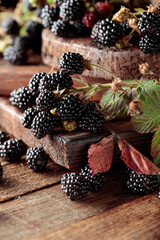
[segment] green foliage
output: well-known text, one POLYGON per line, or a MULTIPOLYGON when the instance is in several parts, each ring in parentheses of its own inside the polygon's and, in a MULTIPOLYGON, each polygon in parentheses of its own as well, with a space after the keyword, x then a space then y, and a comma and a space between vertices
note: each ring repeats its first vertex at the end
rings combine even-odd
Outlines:
POLYGON ((154 162, 160 169, 160 128, 158 128, 154 135, 152 140, 151 151, 152 156, 154 160, 154 162))

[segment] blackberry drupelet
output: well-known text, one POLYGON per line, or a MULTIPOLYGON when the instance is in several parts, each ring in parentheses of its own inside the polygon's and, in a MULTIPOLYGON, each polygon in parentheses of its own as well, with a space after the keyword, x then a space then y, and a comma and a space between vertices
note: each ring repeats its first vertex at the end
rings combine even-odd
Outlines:
POLYGON ((23 4, 26 9, 30 11, 32 11, 36 9, 36 8, 32 6, 29 2, 29 0, 23 0, 23 4))
POLYGON ((60 100, 58 105, 57 108, 57 113, 59 118, 63 121, 68 121, 72 122, 72 121, 77 119, 81 116, 83 108, 83 104, 81 100, 80 100, 78 95, 68 95, 60 100))
POLYGON ((20 109, 24 110, 28 108, 29 107, 33 106, 35 102, 35 98, 33 96, 31 92, 30 92, 28 87, 24 87, 20 88, 11 92, 11 95, 10 100, 11 104, 19 108, 20 109))
POLYGON ((9 161, 13 161, 18 160, 25 154, 27 150, 27 146, 24 144, 22 140, 18 139, 11 139, 6 141, 5 141, 3 145, 0 146, 0 156, 6 160, 9 161))
POLYGON ((84 69, 84 61, 83 56, 78 53, 67 52, 69 53, 64 53, 61 58, 60 61, 60 69, 62 69, 68 71, 70 75, 78 73, 76 74, 82 74, 84 69))
POLYGON ((2 145, 5 141, 9 140, 9 136, 8 133, 4 132, 5 131, 0 131, 0 145, 2 145))
POLYGON ((41 23, 34 21, 31 20, 27 22, 26 26, 26 30, 29 35, 30 36, 35 39, 37 39, 41 38, 41 34, 43 29, 43 25, 41 23))
POLYGON ((0 6, 6 7, 7 8, 11 8, 11 7, 15 8, 18 2, 18 0, 1 0, 0 2, 0 6))
POLYGON ((33 96, 38 96, 39 92, 39 84, 41 79, 46 76, 46 73, 44 72, 39 73, 36 74, 30 79, 29 84, 29 88, 33 96))
POLYGON ((72 87, 73 83, 72 79, 69 75, 67 71, 58 71, 56 72, 51 74, 47 74, 44 78, 40 80, 39 89, 41 91, 45 89, 51 90, 53 91, 65 89, 70 89, 72 87))
POLYGON ((34 136, 35 136, 39 139, 47 135, 47 134, 51 134, 58 125, 58 123, 54 115, 49 112, 44 112, 44 111, 37 114, 33 120, 31 127, 31 131, 33 132, 34 136))
POLYGON ((88 184, 84 177, 79 175, 80 174, 74 173, 66 173, 68 174, 64 174, 61 180, 61 187, 63 191, 68 197, 70 200, 75 201, 80 199, 86 196, 88 192, 88 188, 89 188, 88 184))
POLYGON ((60 37, 68 37, 70 36, 72 31, 72 27, 70 23, 69 25, 69 23, 64 21, 60 19, 57 19, 59 20, 53 22, 51 29, 52 32, 56 35, 60 37))
POLYGON ((80 119, 79 120, 79 128, 82 130, 91 132, 95 133, 100 132, 103 128, 105 122, 104 118, 102 114, 97 108, 96 104, 94 102, 90 102, 88 103, 87 103, 82 114, 80 119))
POLYGON ((101 21, 98 21, 94 26, 92 29, 91 34, 91 39, 92 39, 97 43, 99 43, 99 39, 98 36, 99 32, 99 28, 101 25, 101 21))
POLYGON ((60 6, 60 12, 59 16, 65 21, 67 21, 81 19, 85 12, 85 5, 83 1, 81 0, 65 0, 60 6))
POLYGON ((145 195, 150 193, 158 189, 159 185, 159 180, 158 180, 156 175, 151 175, 137 174, 133 171, 132 170, 129 174, 129 181, 127 181, 127 185, 130 190, 134 193, 138 194, 139 195, 145 195))
POLYGON ((58 20, 59 12, 59 8, 55 6, 54 7, 48 6, 50 5, 46 5, 42 8, 41 13, 41 15, 42 23, 45 28, 51 29, 52 25, 54 21, 58 20))
POLYGON ((122 30, 124 34, 124 35, 128 35, 131 31, 133 29, 130 28, 128 20, 125 21, 120 23, 121 28, 122 26, 122 30))
POLYGON ((31 125, 35 116, 39 113, 38 112, 37 108, 33 108, 35 107, 31 108, 30 108, 24 111, 22 122, 22 125, 26 128, 31 128, 31 125))
POLYGON ((83 23, 81 20, 75 20, 73 23, 73 25, 76 36, 82 36, 89 35, 90 31, 83 23))
POLYGON ((121 24, 119 24, 113 20, 105 19, 100 22, 98 26, 98 35, 95 34, 95 39, 92 35, 93 40, 97 42, 102 44, 104 46, 111 47, 109 46, 114 46, 118 40, 120 40, 122 36, 122 29, 120 25, 121 24))
POLYGON ((139 29, 143 35, 158 34, 160 34, 160 17, 157 13, 145 12, 143 12, 139 20, 138 25, 139 29))
POLYGON ((82 170, 81 168, 80 176, 81 175, 87 180, 89 187, 89 191, 94 192, 96 192, 100 190, 104 184, 106 180, 105 176, 104 175, 99 173, 93 176, 92 175, 92 171, 90 167, 89 166, 85 166, 82 170))
POLYGON ((144 37, 141 37, 141 39, 139 43, 139 46, 142 51, 147 54, 148 53, 154 53, 160 51, 160 36, 149 36, 145 35, 144 37))
POLYGON ((4 33, 9 34, 17 35, 19 31, 19 26, 16 20, 12 18, 8 18, 3 20, 1 25, 4 32, 4 33))
POLYGON ((47 89, 43 89, 45 90, 41 91, 39 95, 36 99, 36 104, 39 111, 48 111, 57 107, 57 100, 54 95, 53 92, 47 89))
POLYGON ((19 46, 15 45, 16 46, 8 46, 5 50, 3 54, 4 58, 4 60, 5 60, 13 64, 18 65, 22 65, 26 64, 28 56, 27 58, 27 56, 25 51, 19 46))
POLYGON ((34 147, 33 148, 29 148, 27 152, 26 158, 27 164, 29 168, 35 171, 41 171, 45 169, 47 165, 48 160, 48 156, 42 148, 38 148, 34 147))

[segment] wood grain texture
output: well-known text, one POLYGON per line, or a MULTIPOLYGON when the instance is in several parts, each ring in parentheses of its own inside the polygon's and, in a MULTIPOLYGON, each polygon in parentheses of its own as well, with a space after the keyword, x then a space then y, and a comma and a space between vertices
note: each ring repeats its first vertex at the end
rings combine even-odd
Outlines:
MULTIPOLYGON (((110 48, 98 48, 94 46, 91 43, 92 40, 89 38, 77 38, 65 39, 60 37, 56 37, 49 29, 44 29, 42 35, 42 42, 43 40, 42 49, 42 58, 44 63, 48 65, 58 67, 59 65, 59 60, 62 54, 66 52, 78 52, 84 56, 82 57, 89 59, 93 62, 102 66, 113 72, 122 79, 135 79, 140 78, 139 65, 143 63, 147 62, 152 70, 156 73, 160 73, 160 68, 158 63, 160 63, 160 54, 145 54, 137 47, 133 47, 121 49, 118 49, 114 47, 110 48)), ((93 68, 92 72, 87 70, 82 75, 87 76, 96 77, 98 83, 98 78, 103 78, 108 80, 112 80, 112 76, 105 72, 97 68, 93 68)))

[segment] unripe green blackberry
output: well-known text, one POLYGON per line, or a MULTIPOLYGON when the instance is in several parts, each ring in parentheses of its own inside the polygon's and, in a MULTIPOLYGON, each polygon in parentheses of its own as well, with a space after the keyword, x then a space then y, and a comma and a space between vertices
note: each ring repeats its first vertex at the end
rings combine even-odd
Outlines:
POLYGON ((157 13, 145 12, 143 12, 139 20, 138 25, 139 29, 143 35, 158 34, 160 34, 160 17, 157 13))
POLYGON ((27 152, 26 158, 28 167, 35 171, 42 171, 46 168, 48 160, 48 156, 42 148, 38 148, 34 147, 33 148, 29 148, 27 152))
POLYGON ((37 108, 31 107, 33 108, 30 108, 24 111, 22 122, 22 125, 26 128, 31 128, 31 125, 35 116, 39 113, 38 112, 37 108))
POLYGON ((75 74, 82 74, 84 69, 84 61, 83 56, 78 53, 67 52, 69 53, 64 53, 61 58, 60 61, 60 69, 68 71, 68 72, 70 75, 75 74))
POLYGON ((9 136, 8 133, 4 132, 5 131, 0 131, 0 145, 2 145, 5 141, 9 140, 9 136))
POLYGON ((54 95, 53 92, 47 89, 43 89, 45 90, 41 91, 39 95, 36 99, 36 104, 39 111, 48 111, 53 109, 57 107, 57 100, 54 95))
POLYGON ((55 6, 51 7, 53 6, 46 5, 42 8, 41 13, 41 15, 42 23, 45 28, 51 29, 52 25, 54 21, 58 20, 59 12, 59 8, 55 6))
POLYGON ((68 197, 70 200, 75 201, 80 199, 86 196, 88 192, 88 188, 89 188, 88 184, 84 177, 79 175, 80 174, 72 173, 66 173, 68 174, 64 174, 61 180, 61 187, 63 191, 68 197))
POLYGON ((18 35, 19 30, 19 26, 16 20, 12 18, 8 18, 3 20, 1 25, 4 32, 4 33, 9 34, 18 35))
POLYGON ((38 96, 39 92, 39 84, 41 79, 46 76, 46 73, 42 72, 41 73, 37 73, 30 79, 29 84, 29 88, 33 96, 38 96))

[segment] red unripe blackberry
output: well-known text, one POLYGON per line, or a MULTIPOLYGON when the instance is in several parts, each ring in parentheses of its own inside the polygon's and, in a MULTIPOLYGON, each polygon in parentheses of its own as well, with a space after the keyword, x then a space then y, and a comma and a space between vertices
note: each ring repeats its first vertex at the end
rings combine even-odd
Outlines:
POLYGON ((8 133, 4 132, 5 131, 0 131, 0 145, 2 145, 5 141, 9 140, 9 136, 8 133))
POLYGON ((146 35, 155 34, 160 34, 160 17, 157 13, 145 12, 141 14, 141 16, 138 23, 138 26, 142 34, 144 35, 148 34, 146 35))
POLYGON ((75 201, 80 199, 86 196, 88 192, 88 188, 89 188, 88 184, 84 177, 79 175, 80 174, 72 173, 66 173, 68 174, 64 174, 61 180, 61 187, 63 191, 68 197, 70 200, 75 201))
POLYGON ((38 96, 39 92, 39 84, 41 79, 46 76, 46 73, 42 72, 40 73, 38 73, 33 76, 29 82, 29 88, 32 94, 32 95, 37 96, 38 96))
POLYGON ((67 21, 81 19, 85 12, 85 5, 83 1, 81 0, 65 0, 60 6, 60 12, 59 16, 65 21, 67 21))
POLYGON ((0 156, 6 160, 11 161, 19 160, 26 152, 27 151, 27 147, 23 142, 22 140, 16 139, 11 139, 4 142, 4 144, 0 146, 0 156))
POLYGON ((12 18, 8 18, 3 20, 1 25, 4 32, 4 33, 9 34, 18 35, 19 30, 19 26, 16 20, 12 18))
POLYGON ((36 104, 39 111, 48 111, 52 109, 56 108, 57 104, 57 100, 54 95, 52 91, 47 89, 43 89, 45 90, 41 91, 39 95, 36 99, 36 104))
POLYGON ((26 128, 31 128, 31 125, 34 118, 38 113, 38 112, 37 108, 33 108, 35 107, 31 108, 30 108, 24 111, 22 122, 22 125, 26 128))
POLYGON ((58 124, 58 123, 54 115, 49 112, 44 112, 44 111, 38 113, 33 120, 31 127, 31 131, 33 132, 34 136, 35 136, 39 139, 42 138, 48 134, 51 134, 57 126, 58 124))
POLYGON ((45 28, 51 29, 52 25, 54 21, 58 20, 59 12, 59 8, 55 6, 51 7, 53 6, 46 5, 42 8, 41 13, 41 15, 42 23, 45 28))
POLYGON ((28 56, 27 56, 26 52, 22 47, 18 45, 13 45, 15 46, 8 46, 5 50, 3 54, 4 60, 5 60, 13 64, 18 65, 22 65, 26 64, 28 56))
POLYGON ((87 28, 92 29, 93 27, 99 19, 99 18, 96 13, 92 12, 94 13, 90 12, 89 12, 85 13, 85 14, 82 19, 83 24, 87 27, 87 28))
POLYGON ((103 175, 105 174, 99 174, 99 173, 93 176, 92 175, 92 171, 90 167, 89 166, 85 166, 82 170, 81 168, 80 176, 81 175, 85 178, 88 183, 89 187, 89 191, 94 192, 96 192, 100 190, 104 184, 106 180, 105 176, 103 175))
POLYGON ((17 107, 22 110, 24 110, 28 108, 29 107, 33 106, 34 102, 35 104, 35 99, 32 94, 29 90, 29 88, 27 87, 23 87, 21 88, 20 88, 11 92, 11 95, 10 100, 11 104, 17 107))
POLYGON ((51 30, 56 36, 63 37, 70 37, 72 32, 72 28, 71 24, 60 19, 57 19, 59 20, 53 22, 51 29, 51 30))
POLYGON ((139 43, 139 46, 142 51, 147 54, 148 53, 155 53, 160 51, 160 36, 155 36, 153 35, 149 36, 145 35, 144 37, 141 37, 141 39, 139 43))
POLYGON ((70 75, 75 74, 82 74, 84 69, 84 61, 83 56, 78 53, 67 52, 69 53, 64 53, 61 58, 60 61, 60 69, 68 71, 68 72, 70 75))
POLYGON ((111 13, 113 9, 113 6, 110 4, 106 2, 104 2, 98 1, 95 5, 95 10, 97 14, 98 14, 101 19, 103 19, 109 16, 111 13))
POLYGON ((42 148, 38 148, 34 147, 33 148, 29 148, 27 152, 26 159, 28 167, 35 171, 41 171, 45 169, 47 165, 48 160, 48 156, 42 148))
POLYGON ((82 114, 83 106, 82 101, 80 100, 78 95, 68 95, 60 100, 58 105, 57 108, 57 113, 60 120, 65 121, 65 120, 71 122, 74 120, 78 119, 81 115, 82 114))
POLYGON ((41 79, 39 87, 39 90, 42 91, 45 89, 47 89, 53 91, 66 89, 70 89, 72 87, 73 83, 72 79, 67 71, 58 71, 56 72, 51 74, 47 74, 43 79, 41 79))

